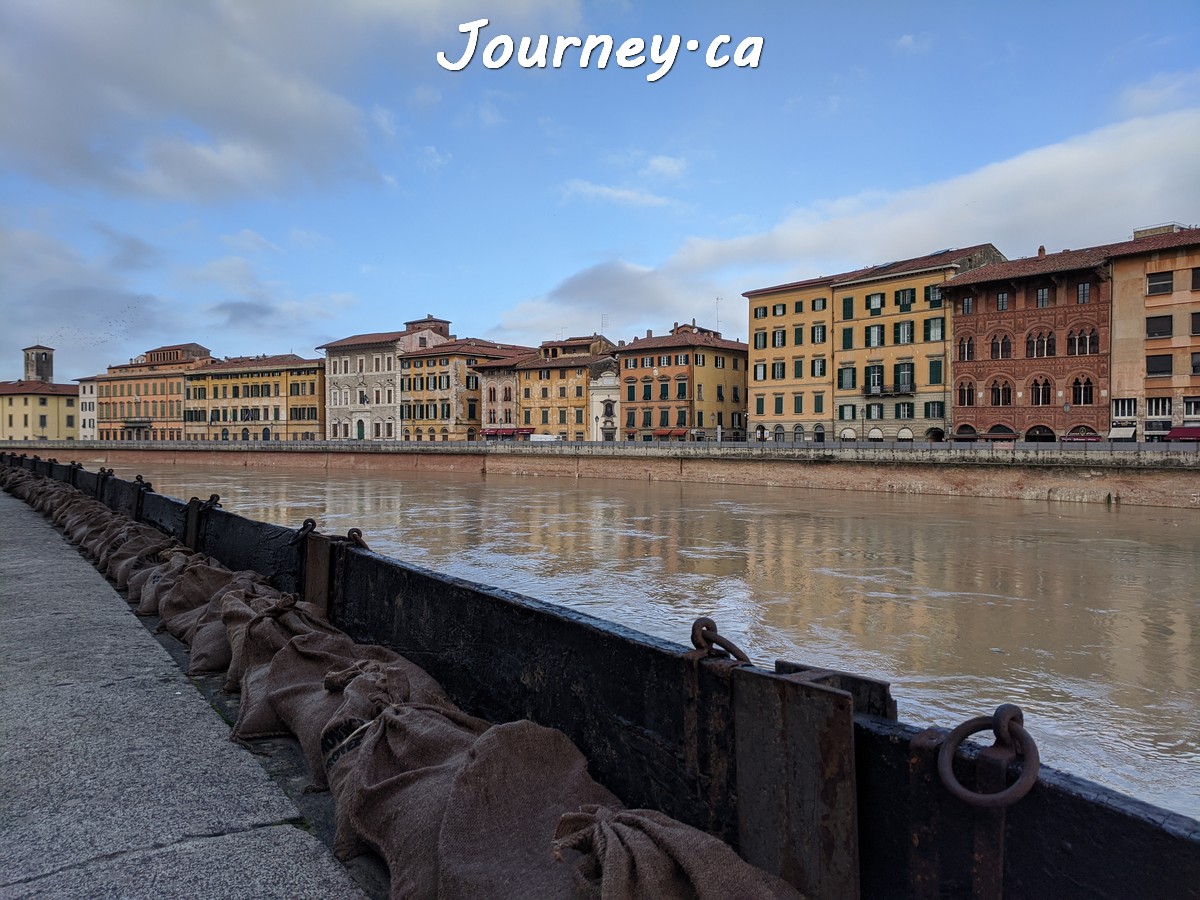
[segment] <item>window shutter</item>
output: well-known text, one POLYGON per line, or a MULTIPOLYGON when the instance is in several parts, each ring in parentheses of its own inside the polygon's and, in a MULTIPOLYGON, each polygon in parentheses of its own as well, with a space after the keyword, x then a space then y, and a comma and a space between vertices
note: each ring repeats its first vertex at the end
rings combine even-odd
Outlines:
POLYGON ((932 319, 925 319, 923 323, 923 340, 927 342, 930 341, 932 319))
POLYGON ((843 319, 851 319, 854 317, 853 308, 853 296, 848 296, 842 298, 843 308, 843 319))
POLYGON ((844 328, 842 336, 842 349, 847 350, 853 349, 853 328, 844 328))
POLYGON ((932 286, 927 284, 924 288, 924 302, 929 303, 931 299, 931 292, 932 286))

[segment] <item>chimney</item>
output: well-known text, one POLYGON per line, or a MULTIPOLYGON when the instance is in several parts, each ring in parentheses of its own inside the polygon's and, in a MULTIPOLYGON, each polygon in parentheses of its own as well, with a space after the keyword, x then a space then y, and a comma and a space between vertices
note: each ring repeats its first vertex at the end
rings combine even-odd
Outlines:
POLYGON ((1045 257, 1046 253, 1044 245, 1040 245, 1038 249, 1038 258, 1040 259, 1045 257))
POLYGON ((646 338, 652 338, 653 334, 651 329, 647 329, 646 334, 646 338))

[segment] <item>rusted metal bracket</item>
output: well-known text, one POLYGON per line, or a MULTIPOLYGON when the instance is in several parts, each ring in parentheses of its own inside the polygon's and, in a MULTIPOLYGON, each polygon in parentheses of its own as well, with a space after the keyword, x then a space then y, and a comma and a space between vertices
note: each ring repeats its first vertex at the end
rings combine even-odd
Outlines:
POLYGON ((194 551, 199 549, 201 536, 203 533, 204 515, 209 509, 221 507, 219 494, 213 493, 207 501, 202 501, 197 497, 191 497, 185 511, 185 521, 182 542, 194 551))
POLYGON ((855 714, 881 717, 893 721, 897 720, 897 704, 890 691, 890 683, 836 670, 814 667, 777 659, 774 670, 780 674, 794 675, 805 681, 848 692, 853 697, 855 714))

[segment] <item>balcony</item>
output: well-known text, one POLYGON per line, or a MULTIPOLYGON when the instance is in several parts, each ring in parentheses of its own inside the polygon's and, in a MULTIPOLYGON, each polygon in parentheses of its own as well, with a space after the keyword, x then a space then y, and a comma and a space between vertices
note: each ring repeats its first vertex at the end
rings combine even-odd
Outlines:
POLYGON ((915 384, 911 382, 900 382, 900 383, 889 385, 884 384, 864 385, 863 392, 863 397, 908 396, 915 395, 915 384))

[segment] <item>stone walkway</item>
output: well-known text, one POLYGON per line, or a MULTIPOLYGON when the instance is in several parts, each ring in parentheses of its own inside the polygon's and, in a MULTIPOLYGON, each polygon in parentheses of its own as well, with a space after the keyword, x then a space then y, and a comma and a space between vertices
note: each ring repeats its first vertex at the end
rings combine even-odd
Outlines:
POLYGON ((228 740, 229 727, 200 695, 161 645, 147 632, 118 593, 43 516, 9 494, 0 491, 0 898, 51 896, 57 898, 150 897, 362 898, 363 894, 326 846, 305 830, 301 814, 248 751, 228 740))

